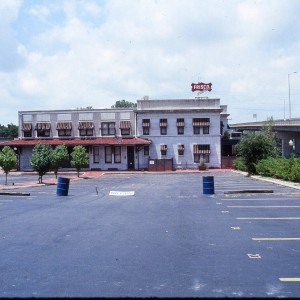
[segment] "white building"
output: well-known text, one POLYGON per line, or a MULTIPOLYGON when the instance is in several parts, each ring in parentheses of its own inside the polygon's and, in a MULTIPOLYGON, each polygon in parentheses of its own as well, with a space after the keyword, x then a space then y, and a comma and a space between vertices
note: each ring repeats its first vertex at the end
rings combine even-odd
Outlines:
MULTIPOLYGON (((84 145, 89 153, 89 164, 88 169, 107 170, 134 170, 147 169, 155 161, 172 161, 171 169, 184 168, 196 168, 202 159, 211 168, 221 168, 221 136, 223 132, 223 127, 227 126, 227 106, 220 106, 220 99, 198 98, 194 99, 152 100, 137 100, 137 108, 131 109, 97 109, 63 110, 33 111, 19 111, 19 135, 17 139, 0 143, 0 147, 7 145, 13 147, 18 154, 19 170, 31 169, 30 160, 33 148, 38 142, 54 146, 65 143, 70 153, 75 145, 84 145)), ((69 164, 64 168, 71 168, 69 164)), ((163 170, 163 167, 156 170, 163 170)))

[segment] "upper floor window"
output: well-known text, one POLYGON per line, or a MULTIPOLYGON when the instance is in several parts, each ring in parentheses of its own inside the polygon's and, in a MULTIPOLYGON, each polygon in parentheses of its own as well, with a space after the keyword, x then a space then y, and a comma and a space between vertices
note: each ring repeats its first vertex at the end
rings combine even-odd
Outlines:
POLYGON ((130 121, 120 121, 120 125, 121 135, 130 135, 131 124, 130 121))
POLYGON ((72 122, 58 122, 56 128, 58 132, 58 136, 71 136, 72 126, 72 122))
POLYGON ((101 132, 102 136, 114 135, 116 134, 115 123, 116 122, 102 122, 101 125, 101 132))
POLYGON ((179 135, 183 135, 184 133, 184 119, 182 118, 178 118, 176 123, 177 127, 177 134, 179 135))
POLYGON ((94 125, 94 123, 89 121, 83 122, 84 121, 80 121, 78 127, 80 137, 81 136, 93 136, 94 130, 93 131, 94 125))
POLYGON ((163 135, 167 135, 167 119, 160 119, 160 134, 163 135))
POLYGON ((142 121, 143 135, 149 135, 150 133, 150 119, 143 119, 142 121))
POLYGON ((37 137, 49 137, 50 135, 50 133, 51 123, 37 123, 36 126, 37 133, 37 137))
POLYGON ((200 128, 203 127, 203 133, 203 134, 207 134, 209 133, 210 119, 208 118, 193 118, 193 124, 192 122, 193 128, 193 133, 196 134, 200 134, 200 128), (206 128, 205 130, 204 128, 205 126, 206 128))
POLYGON ((32 123, 23 123, 22 126, 23 136, 26 137, 32 137, 32 123))

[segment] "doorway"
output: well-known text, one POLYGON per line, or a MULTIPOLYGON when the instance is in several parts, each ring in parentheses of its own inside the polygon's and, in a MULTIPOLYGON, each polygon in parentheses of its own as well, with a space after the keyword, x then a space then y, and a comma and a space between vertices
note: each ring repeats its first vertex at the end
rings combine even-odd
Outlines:
POLYGON ((134 146, 127 146, 127 166, 128 170, 133 170, 135 169, 134 156, 134 146))

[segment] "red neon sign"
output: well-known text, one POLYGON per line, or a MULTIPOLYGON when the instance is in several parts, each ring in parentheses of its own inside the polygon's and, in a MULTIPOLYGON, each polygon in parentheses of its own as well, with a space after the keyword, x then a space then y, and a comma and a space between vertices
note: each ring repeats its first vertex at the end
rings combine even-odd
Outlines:
POLYGON ((192 88, 192 92, 197 91, 203 92, 206 91, 210 91, 212 90, 211 85, 212 87, 212 83, 205 83, 201 82, 196 84, 194 83, 191 84, 192 88))

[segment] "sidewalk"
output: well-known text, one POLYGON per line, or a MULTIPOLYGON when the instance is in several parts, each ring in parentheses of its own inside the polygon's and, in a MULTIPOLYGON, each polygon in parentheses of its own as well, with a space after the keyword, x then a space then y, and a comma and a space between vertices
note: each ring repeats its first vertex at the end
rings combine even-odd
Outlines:
MULTIPOLYGON (((11 172, 14 174, 8 174, 8 184, 7 185, 3 184, 0 184, 0 190, 8 190, 21 188, 38 186, 49 185, 56 185, 58 179, 56 179, 54 173, 53 174, 53 178, 51 178, 43 179, 43 183, 38 183, 38 176, 35 172, 31 172, 31 174, 36 174, 35 180, 33 181, 20 182, 14 183, 10 183, 9 181, 12 181, 12 176, 22 176, 22 174, 30 174, 27 172, 11 172)), ((76 172, 72 171, 73 172, 60 172, 58 173, 58 177, 62 177, 69 178, 71 181, 98 177, 104 174, 100 171, 92 171, 80 172, 80 176, 78 177, 76 172)), ((50 171, 47 175, 52 174, 50 171)), ((3 172, 0 173, 3 174, 3 172)))

